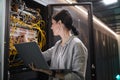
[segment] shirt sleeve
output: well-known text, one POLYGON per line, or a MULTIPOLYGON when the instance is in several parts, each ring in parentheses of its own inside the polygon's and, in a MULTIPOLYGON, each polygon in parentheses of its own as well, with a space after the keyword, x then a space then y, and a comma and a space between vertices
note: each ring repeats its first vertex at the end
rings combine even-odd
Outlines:
POLYGON ((76 43, 73 48, 73 53, 72 66, 72 72, 65 75, 65 80, 84 80, 85 79, 85 75, 87 62, 87 55, 88 57, 87 53, 88 54, 87 50, 85 46, 79 43, 76 43))
POLYGON ((52 60, 51 59, 51 58, 56 48, 61 41, 62 40, 60 40, 56 42, 54 46, 43 52, 42 53, 46 61, 52 60))
POLYGON ((42 53, 46 61, 52 60, 51 59, 52 55, 54 48, 55 47, 52 47, 47 50, 43 52, 42 53))

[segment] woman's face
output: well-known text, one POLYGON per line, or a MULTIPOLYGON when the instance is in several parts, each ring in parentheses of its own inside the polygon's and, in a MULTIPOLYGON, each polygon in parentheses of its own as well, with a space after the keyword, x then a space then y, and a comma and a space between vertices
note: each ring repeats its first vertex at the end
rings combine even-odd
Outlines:
POLYGON ((53 32, 54 36, 58 36, 60 31, 60 24, 53 19, 52 20, 52 24, 51 28, 53 32))

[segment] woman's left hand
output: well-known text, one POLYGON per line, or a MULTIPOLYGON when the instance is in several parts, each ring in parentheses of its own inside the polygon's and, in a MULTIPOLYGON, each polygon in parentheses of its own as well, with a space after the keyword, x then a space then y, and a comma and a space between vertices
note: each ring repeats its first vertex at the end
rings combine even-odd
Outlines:
POLYGON ((39 69, 35 68, 34 64, 32 63, 28 65, 30 66, 29 67, 34 71, 39 71, 39 69))

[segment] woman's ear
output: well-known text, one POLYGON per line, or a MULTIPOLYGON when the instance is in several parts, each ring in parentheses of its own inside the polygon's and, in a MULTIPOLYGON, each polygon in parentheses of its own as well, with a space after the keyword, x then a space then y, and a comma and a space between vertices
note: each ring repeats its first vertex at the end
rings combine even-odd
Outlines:
POLYGON ((58 23, 61 24, 62 22, 63 21, 59 20, 58 23))
POLYGON ((63 29, 62 28, 62 23, 60 19, 58 22, 59 26, 59 30, 63 29))

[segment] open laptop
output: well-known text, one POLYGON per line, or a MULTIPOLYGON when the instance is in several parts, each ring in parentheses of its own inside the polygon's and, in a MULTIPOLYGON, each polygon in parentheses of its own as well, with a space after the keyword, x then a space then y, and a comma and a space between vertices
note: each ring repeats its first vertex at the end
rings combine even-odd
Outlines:
POLYGON ((36 68, 41 69, 49 69, 49 67, 45 59, 44 60, 44 56, 43 56, 41 51, 37 43, 35 42, 28 42, 24 43, 16 44, 14 45, 17 50, 18 54, 20 54, 20 56, 23 60, 24 64, 28 67, 30 67, 28 65, 33 63, 36 68))
POLYGON ((25 43, 15 44, 15 47, 23 60, 24 64, 28 67, 30 66, 28 65, 33 63, 36 68, 41 69, 48 69, 53 71, 62 72, 71 72, 71 69, 53 69, 49 68, 49 66, 44 58, 44 57, 37 43, 35 42, 27 42, 25 43))

